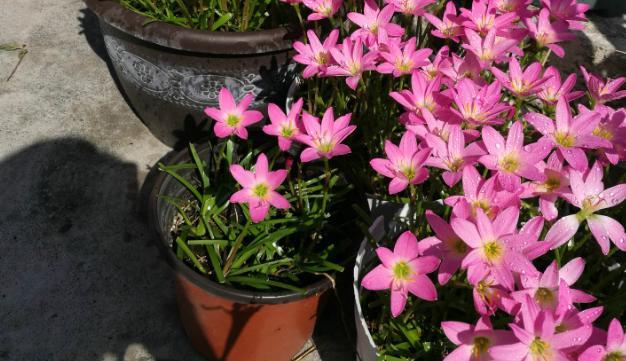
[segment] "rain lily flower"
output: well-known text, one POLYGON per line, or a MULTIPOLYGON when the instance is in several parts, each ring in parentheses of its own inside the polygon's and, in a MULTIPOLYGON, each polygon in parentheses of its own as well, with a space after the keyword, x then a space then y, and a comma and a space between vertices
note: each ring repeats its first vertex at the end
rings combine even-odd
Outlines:
POLYGON ((479 84, 485 81, 480 77, 481 65, 473 54, 468 53, 463 57, 461 57, 456 54, 451 54, 451 60, 452 66, 442 69, 442 73, 451 80, 448 87, 453 88, 461 79, 468 78, 479 84))
POLYGON ((277 136, 280 150, 287 151, 291 147, 292 141, 300 132, 301 127, 299 117, 303 104, 303 99, 299 98, 292 106, 287 116, 280 107, 272 103, 268 104, 268 113, 271 123, 263 127, 264 132, 269 135, 277 136))
POLYGON ((566 291, 570 299, 569 303, 587 303, 595 301, 594 297, 582 291, 568 288, 572 285, 580 278, 584 269, 585 261, 579 257, 572 260, 559 269, 555 260, 545 269, 544 273, 537 275, 524 275, 520 278, 523 289, 512 293, 512 296, 520 302, 524 302, 526 295, 530 295, 537 303, 542 308, 556 309, 558 303, 559 287, 563 280, 566 291))
POLYGON ((302 162, 309 162, 321 158, 330 159, 336 156, 348 154, 352 151, 348 146, 342 143, 357 127, 353 125, 349 125, 351 118, 351 113, 338 117, 335 121, 332 107, 329 107, 324 114, 320 125, 319 119, 305 112, 303 114, 302 119, 306 134, 298 134, 294 138, 310 147, 303 150, 300 156, 302 162))
POLYGON ((488 352, 491 347, 502 344, 513 342, 514 338, 509 331, 498 330, 494 330, 488 317, 481 317, 474 326, 463 322, 449 321, 442 322, 441 327, 448 339, 458 347, 443 359, 445 361, 488 361, 493 360, 490 356, 488 352))
POLYGON ((417 238, 409 231, 405 231, 398 239, 392 251, 384 246, 376 249, 377 256, 382 263, 366 274, 361 283, 363 287, 369 290, 391 290, 391 312, 393 317, 400 315, 405 307, 409 293, 428 301, 433 301, 437 299, 437 294, 434 284, 426 275, 436 270, 441 260, 433 256, 419 256, 417 238))
POLYGON ((593 149, 612 146, 606 139, 593 135, 593 131, 597 128, 600 118, 597 113, 593 112, 582 113, 572 118, 571 110, 566 99, 560 98, 557 103, 555 117, 557 122, 553 122, 550 118, 538 113, 527 113, 524 119, 528 122, 547 139, 553 142, 561 156, 575 169, 582 171, 588 168, 588 160, 583 148, 593 149))
POLYGON ((435 0, 385 0, 386 3, 394 4, 396 11, 400 12, 404 14, 418 16, 425 14, 424 11, 424 7, 431 4, 435 2, 435 0))
POLYGON ((564 217, 558 220, 546 234, 545 241, 550 242, 553 249, 558 247, 565 243, 574 236, 582 222, 586 220, 591 231, 602 250, 603 254, 608 254, 611 240, 621 251, 626 251, 626 236, 623 226, 616 220, 607 216, 594 214, 598 211, 619 205, 626 199, 626 184, 620 184, 605 190, 602 180, 603 174, 603 166, 596 161, 586 175, 581 172, 574 170, 570 171, 570 181, 572 193, 562 195, 568 202, 580 209, 578 213, 564 217))
POLYGON ((550 243, 543 241, 539 241, 539 238, 543 230, 544 224, 544 218, 540 216, 536 216, 527 221, 521 228, 517 236, 525 241, 521 243, 522 246, 519 250, 525 255, 528 260, 532 261, 537 258, 542 256, 550 250, 550 243))
POLYGON ((589 92, 589 93, 595 104, 604 104, 604 103, 626 97, 626 90, 619 91, 620 88, 626 80, 626 77, 620 77, 615 79, 607 78, 605 82, 601 77, 590 73, 582 66, 580 68, 584 78, 586 86, 589 92))
POLYGON ((435 136, 442 139, 445 143, 449 140, 450 130, 454 125, 459 125, 454 123, 455 119, 451 121, 447 121, 435 118, 431 112, 427 109, 423 108, 420 113, 424 118, 410 117, 408 118, 412 121, 405 124, 406 128, 425 141, 429 136, 435 136))
MULTIPOLYGON (((603 306, 593 307, 580 311, 574 307, 571 295, 569 293, 569 288, 564 280, 561 278, 558 296, 558 304, 554 313, 555 317, 556 330, 560 332, 573 330, 587 325, 591 326, 594 321, 602 315, 604 308, 603 306)), ((578 352, 580 348, 590 344, 597 344, 589 342, 595 342, 593 333, 586 344, 580 345, 575 352, 578 352)))
POLYGON ((252 94, 246 94, 238 105, 228 88, 224 87, 220 91, 218 100, 219 102, 219 108, 209 107, 205 108, 205 114, 215 120, 214 132, 218 138, 225 138, 234 134, 240 138, 247 139, 248 135, 246 127, 259 121, 263 118, 263 114, 255 110, 247 110, 254 98, 252 94))
POLYGON ((470 28, 465 28, 465 34, 469 44, 461 44, 464 48, 475 55, 483 69, 489 66, 493 62, 502 57, 507 52, 512 51, 514 47, 516 47, 518 40, 516 39, 497 37, 495 28, 488 31, 484 39, 478 34, 470 28))
POLYGON ((580 361, 622 361, 626 356, 626 339, 624 336, 624 330, 619 320, 614 318, 610 323, 609 326, 605 345, 595 345, 588 348, 583 352, 581 354, 578 359, 580 361))
POLYGON ((302 3, 307 7, 313 11, 307 18, 308 20, 313 21, 319 20, 331 17, 337 12, 343 3, 343 0, 302 0, 302 3))
POLYGON ((562 83, 559 70, 553 66, 549 66, 544 73, 544 77, 546 80, 541 89, 537 94, 538 98, 550 105, 555 105, 560 98, 564 98, 569 102, 581 97, 585 93, 581 91, 571 91, 576 83, 576 74, 572 73, 562 83))
POLYGON ((556 44, 559 42, 577 39, 576 36, 568 30, 568 23, 562 20, 558 20, 552 23, 550 21, 550 11, 546 8, 542 8, 535 24, 531 19, 526 19, 525 23, 531 35, 535 40, 539 47, 546 47, 554 52, 557 56, 562 58, 565 54, 563 48, 556 44))
POLYGON ((433 60, 426 65, 422 67, 423 72, 427 79, 432 80, 439 75, 443 75, 446 70, 450 68, 452 64, 450 63, 449 58, 449 48, 446 46, 442 46, 436 54, 433 60))
POLYGON ((243 188, 233 194, 230 198, 230 202, 235 203, 247 203, 249 207, 250 215, 253 222, 257 223, 263 220, 268 212, 270 205, 279 209, 286 209, 290 207, 289 202, 281 195, 275 191, 285 179, 287 175, 287 170, 269 171, 268 162, 266 155, 262 153, 258 156, 253 173, 236 164, 230 165, 230 173, 243 188))
POLYGON ((461 16, 466 20, 461 23, 466 29, 470 29, 479 33, 480 35, 484 36, 492 29, 496 31, 500 29, 508 27, 517 17, 516 13, 510 12, 499 15, 496 14, 496 10, 493 1, 485 0, 474 0, 472 3, 471 10, 465 8, 461 8, 461 16))
POLYGON ((307 30, 308 45, 298 41, 294 42, 293 47, 298 53, 293 58, 293 60, 306 66, 302 74, 305 79, 317 74, 324 75, 327 68, 332 62, 332 58, 330 53, 330 49, 336 47, 339 31, 334 28, 329 34, 322 44, 313 30, 307 30))
POLYGON ((363 45, 360 39, 353 41, 349 38, 345 38, 340 49, 336 48, 330 48, 331 55, 337 63, 337 65, 331 65, 327 70, 326 74, 330 76, 347 76, 346 83, 351 89, 355 90, 364 71, 372 70, 376 69, 375 61, 379 53, 371 51, 363 55, 363 45))
MULTIPOLYGON (((513 123, 509 130, 506 142, 500 133, 490 126, 485 126, 482 130, 482 139, 489 154, 481 156, 479 160, 486 168, 493 170, 497 170, 497 178, 500 185, 506 190, 512 192, 520 188, 521 184, 520 176, 530 180, 539 181, 544 177, 534 165, 543 160, 553 148, 548 144, 539 144, 529 145, 528 147, 534 146, 532 151, 527 151, 523 149, 524 134, 522 124, 520 121, 513 123)), ((548 141, 543 140, 539 141, 544 143, 548 141)))
POLYGON ((563 166, 563 159, 557 151, 551 154, 546 163, 541 162, 537 164, 537 168, 544 174, 542 180, 538 182, 534 182, 528 186, 528 191, 532 194, 529 196, 539 196, 539 208, 544 218, 549 221, 556 219, 558 215, 558 210, 555 205, 555 203, 560 194, 569 193, 569 173, 564 171, 563 166))
POLYGON ((456 108, 451 109, 452 113, 464 121, 474 125, 481 125, 500 124, 505 121, 499 116, 504 112, 509 111, 513 107, 500 103, 501 93, 501 84, 497 81, 485 86, 480 86, 470 79, 465 78, 460 81, 454 89, 452 97, 456 108))
POLYGON ((395 194, 404 190, 410 185, 414 185, 424 182, 428 177, 429 173, 427 169, 423 167, 425 162, 430 155, 432 150, 431 148, 419 148, 414 134, 407 131, 401 138, 399 146, 394 145, 390 140, 385 141, 385 152, 388 158, 376 158, 371 160, 370 164, 375 171, 384 176, 392 179, 389 185, 389 194, 395 194))
POLYGON ((517 302, 512 299, 508 290, 497 284, 493 276, 489 275, 487 277, 473 285, 472 295, 475 308, 479 315, 484 316, 490 316, 496 313, 498 309, 500 309, 510 314, 517 305, 517 302))
POLYGON ((532 2, 532 0, 492 0, 494 5, 497 10, 503 13, 507 13, 512 12, 516 13, 517 17, 524 19, 525 18, 532 16, 532 12, 527 9, 532 2))
POLYGON ((399 92, 392 92, 388 95, 404 107, 408 111, 418 115, 425 109, 432 113, 437 113, 441 108, 440 104, 442 99, 438 96, 441 86, 441 77, 436 77, 429 81, 422 72, 415 71, 411 77, 411 90, 403 90, 399 92))
POLYGON ((589 8, 589 4, 583 3, 576 0, 541 0, 542 5, 549 10, 551 17, 553 17, 568 22, 570 29, 579 30, 584 30, 584 24, 587 20, 584 14, 589 8))
POLYGON ((527 295, 526 300, 522 303, 521 312, 523 327, 513 323, 508 324, 519 342, 495 346, 488 351, 495 361, 553 361, 570 360, 566 355, 571 348, 583 344, 592 334, 592 326, 583 326, 576 329, 563 332, 558 332, 552 311, 548 310, 541 310, 537 304, 527 295))
POLYGON ((454 2, 447 2, 444 12, 441 19, 428 12, 422 15, 436 28, 431 31, 432 35, 439 38, 450 39, 458 43, 461 35, 463 35, 463 28, 459 17, 457 14, 457 10, 454 2))
POLYGON ((622 108, 618 110, 614 110, 607 106, 600 104, 595 106, 594 110, 590 110, 579 104, 579 112, 596 112, 600 117, 600 122, 594 130, 592 134, 600 137, 610 142, 610 147, 602 148, 596 150, 601 160, 605 163, 609 163, 614 165, 618 163, 620 159, 624 159, 626 154, 626 109, 622 108))
POLYGON ((395 5, 387 5, 381 10, 373 0, 365 0, 364 5, 364 14, 351 12, 346 15, 351 21, 361 28, 352 33, 351 37, 356 38, 360 38, 366 45, 371 46, 377 42, 379 38, 396 37, 401 37, 404 33, 404 29, 399 25, 391 22, 395 9, 395 5))
POLYGON ((492 222, 481 209, 476 210, 476 224, 462 218, 452 218, 451 225, 454 231, 471 249, 462 262, 462 267, 468 270, 468 279, 470 283, 475 284, 490 275, 501 285, 507 289, 512 290, 514 286, 514 279, 513 272, 524 274, 537 274, 536 270, 530 261, 519 251, 518 242, 524 242, 520 238, 507 236, 514 235, 519 215, 519 210, 516 206, 503 210, 492 222))
POLYGON ((428 48, 416 50, 416 37, 411 37, 401 49, 399 45, 390 42, 387 46, 387 51, 380 51, 379 55, 386 61, 377 66, 377 71, 380 73, 387 74, 392 73, 395 78, 407 74, 411 74, 416 68, 429 64, 428 58, 433 50, 428 48))
POLYGON ((507 73, 505 73, 496 67, 492 67, 491 70, 495 77, 508 89, 517 97, 527 97, 536 94, 541 88, 541 87, 549 78, 542 75, 542 67, 539 62, 535 62, 529 65, 526 69, 522 71, 521 67, 516 57, 511 57, 507 73))
POLYGON ((444 170, 442 177, 447 186, 452 187, 461 179, 463 168, 467 166, 471 166, 486 152, 474 142, 465 148, 465 138, 462 130, 459 125, 451 125, 447 142, 435 135, 430 133, 426 134, 426 141, 433 150, 433 156, 427 160, 427 164, 444 170))

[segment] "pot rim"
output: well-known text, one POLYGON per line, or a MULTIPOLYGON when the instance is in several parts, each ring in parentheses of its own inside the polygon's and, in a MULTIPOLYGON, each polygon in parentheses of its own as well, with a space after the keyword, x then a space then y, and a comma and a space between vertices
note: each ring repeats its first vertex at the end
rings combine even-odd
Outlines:
MULTIPOLYGON (((174 179, 164 172, 160 172, 157 176, 148 200, 148 223, 158 247, 168 263, 178 275, 182 275, 197 286, 207 292, 234 302, 245 304, 279 304, 297 301, 323 293, 334 286, 333 282, 325 277, 318 281, 304 287, 304 292, 290 291, 265 292, 239 289, 222 285, 196 272, 190 267, 176 257, 170 246, 171 240, 162 232, 158 212, 159 195, 162 188, 174 179)), ((169 164, 187 161, 192 162, 188 153, 188 149, 184 148, 168 160, 169 164)))
POLYGON ((145 25, 151 18, 134 12, 113 0, 84 0, 88 8, 92 11, 104 22, 120 31, 147 42, 182 51, 221 55, 251 55, 285 51, 292 49, 292 43, 301 33, 292 27, 283 27, 263 30, 240 32, 227 32, 190 29, 160 21, 155 21, 145 25))

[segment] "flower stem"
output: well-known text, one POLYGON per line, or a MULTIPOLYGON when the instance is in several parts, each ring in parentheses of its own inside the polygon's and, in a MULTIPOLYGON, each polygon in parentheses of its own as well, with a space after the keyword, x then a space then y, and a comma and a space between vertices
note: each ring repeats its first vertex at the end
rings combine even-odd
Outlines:
POLYGON ((242 231, 237 238, 223 268, 223 272, 224 276, 228 275, 231 268, 236 255, 243 242, 243 240, 247 234, 251 221, 247 221, 242 231))
POLYGON ((327 205, 329 196, 329 191, 330 181, 331 175, 329 162, 328 158, 324 157, 323 159, 324 165, 324 170, 325 178, 323 194, 322 210, 322 214, 325 214, 326 212, 327 205))

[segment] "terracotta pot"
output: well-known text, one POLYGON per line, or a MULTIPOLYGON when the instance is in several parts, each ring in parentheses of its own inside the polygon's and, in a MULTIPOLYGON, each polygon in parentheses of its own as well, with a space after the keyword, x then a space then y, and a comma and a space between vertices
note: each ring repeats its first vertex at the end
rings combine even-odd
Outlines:
POLYGON ((127 9, 114 0, 84 0, 90 10, 98 16, 101 30, 112 66, 132 108, 156 137, 169 146, 186 146, 189 141, 198 141, 204 136, 210 123, 203 112, 205 106, 217 107, 219 90, 227 86, 238 102, 246 93, 251 93, 256 97, 250 108, 265 111, 268 102, 284 104, 286 93, 295 74, 295 63, 291 62, 292 43, 301 33, 293 29, 281 28, 247 32, 226 32, 189 29, 162 22, 152 22, 146 25, 150 19, 127 9))
MULTIPOLYGON (((197 350, 210 360, 229 361, 288 361, 300 350, 311 336, 316 322, 318 310, 324 303, 323 293, 332 287, 331 281, 324 278, 305 288, 304 293, 288 291, 274 292, 263 292, 231 288, 213 281, 196 272, 176 257, 172 249, 172 238, 170 232, 176 209, 157 196, 164 193, 172 197, 184 197, 187 191, 181 184, 164 172, 157 177, 150 199, 148 209, 151 228, 156 232, 159 246, 168 262, 174 269, 176 276, 176 290, 178 307, 183 326, 192 343, 197 350)), ((172 164, 191 161, 187 151, 181 151, 171 160, 172 164)), ((208 159, 209 148, 199 149, 200 156, 204 159, 208 159)), ((190 175, 180 172, 184 177, 190 175)))

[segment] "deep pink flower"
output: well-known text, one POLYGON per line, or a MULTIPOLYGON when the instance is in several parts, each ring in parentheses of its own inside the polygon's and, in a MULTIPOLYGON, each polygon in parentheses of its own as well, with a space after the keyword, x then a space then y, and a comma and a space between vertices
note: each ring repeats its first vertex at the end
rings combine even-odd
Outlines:
POLYGON ((591 97, 595 103, 600 104, 626 97, 626 90, 619 91, 620 88, 626 80, 626 77, 620 77, 615 79, 607 78, 605 82, 601 77, 594 74, 588 73, 582 65, 580 68, 582 73, 588 90, 591 97))
POLYGON ((371 291, 391 289, 391 312, 393 317, 400 315, 405 307, 409 292, 422 299, 429 301, 437 300, 437 294, 434 284, 426 275, 436 270, 441 260, 433 256, 419 256, 417 238, 409 231, 405 231, 398 239, 392 251, 385 247, 376 248, 376 252, 381 263, 366 275, 361 282, 362 286, 371 291))
POLYGON ((355 90, 364 71, 373 70, 377 68, 375 62, 378 57, 378 53, 371 51, 363 55, 363 43, 359 38, 352 42, 351 38, 345 38, 342 44, 341 49, 335 48, 330 49, 331 54, 338 65, 331 65, 327 70, 326 74, 330 76, 346 76, 346 83, 351 89, 355 90))
POLYGON ((518 237, 524 240, 518 245, 522 246, 518 249, 525 255, 528 260, 532 261, 546 254, 550 249, 551 244, 544 241, 539 241, 539 239, 544 227, 544 218, 540 216, 536 216, 527 221, 521 228, 518 233, 518 237))
POLYGON ((605 345, 595 345, 588 348, 580 354, 578 361, 618 361, 623 360, 626 355, 626 339, 624 336, 624 330, 619 320, 614 318, 610 323, 609 326, 605 345))
POLYGON ((550 66, 545 71, 543 76, 547 79, 542 88, 536 95, 547 104, 551 105, 555 105, 560 98, 564 98, 569 102, 578 98, 585 94, 581 91, 571 91, 576 83, 576 74, 572 73, 562 83, 559 70, 555 66, 550 66))
POLYGON ((510 292, 502 286, 497 284, 493 276, 489 275, 487 277, 473 285, 472 293, 474 306, 479 315, 484 316, 490 316, 496 313, 498 309, 511 314, 517 305, 518 303, 510 297, 510 292))
POLYGON ((234 97, 226 87, 220 89, 219 98, 219 108, 209 107, 205 108, 205 114, 215 120, 214 131, 217 137, 224 138, 234 134, 243 139, 247 139, 248 135, 246 127, 259 121, 263 118, 263 114, 255 110, 247 110, 254 98, 252 94, 246 94, 238 105, 236 103, 234 97))
MULTIPOLYGON (((501 186, 506 190, 512 192, 518 190, 521 185, 521 181, 520 177, 536 181, 542 180, 543 176, 535 166, 536 164, 544 159, 552 149, 551 144, 542 144, 536 143, 526 147, 532 147, 532 151, 528 151, 523 148, 524 134, 522 122, 516 121, 509 129, 506 141, 499 132, 489 126, 482 127, 482 139, 489 154, 482 156, 479 160, 486 168, 497 171, 497 178, 501 186)), ((545 140, 538 141, 542 143, 548 142, 545 140)))
POLYGON ((388 190, 390 194, 395 194, 404 190, 411 184, 418 184, 423 182, 428 178, 429 172, 423 165, 431 153, 431 148, 419 148, 414 134, 408 131, 401 138, 399 146, 394 145, 390 140, 385 141, 385 152, 388 158, 376 158, 371 160, 370 164, 375 171, 384 176, 392 179, 388 190))
POLYGON ((428 159, 427 165, 439 168, 444 170, 442 177, 448 187, 453 187, 461 178, 463 170, 466 166, 471 166, 476 163, 480 156, 484 155, 485 151, 476 143, 472 143, 466 147, 465 144, 465 137, 461 128, 459 125, 450 125, 449 135, 446 142, 440 137, 431 133, 426 134, 426 141, 433 150, 432 157, 428 159))
POLYGON ((336 47, 339 31, 334 28, 329 34, 322 44, 313 30, 307 30, 308 45, 298 41, 294 42, 293 48, 298 52, 293 58, 293 60, 306 66, 302 73, 304 78, 308 78, 314 75, 319 74, 323 76, 328 66, 332 64, 332 58, 329 50, 336 47))
POLYGON ((302 119, 306 134, 299 134, 294 138, 310 147, 303 150, 300 156, 302 162, 307 162, 322 158, 330 159, 336 156, 348 154, 352 151, 348 146, 342 143, 357 127, 353 125, 349 125, 351 118, 351 113, 338 117, 335 121, 332 107, 329 107, 324 114, 320 125, 319 118, 313 116, 305 112, 303 114, 302 119))
POLYGON ((423 15, 425 11, 423 8, 435 2, 435 0, 385 0, 386 3, 393 4, 395 7, 397 12, 400 12, 408 15, 412 15, 416 16, 423 15))
POLYGON ((542 8, 535 24, 531 19, 526 19, 525 23, 530 33, 531 37, 535 39, 539 47, 546 47, 553 51, 558 57, 563 57, 565 53, 562 47, 556 44, 563 41, 568 41, 576 39, 576 35, 572 33, 568 30, 568 23, 561 20, 557 20, 551 24, 550 19, 550 11, 546 8, 542 8))
POLYGON ((411 90, 406 89, 399 92, 392 92, 388 94, 390 96, 407 110, 415 115, 420 115, 424 109, 436 114, 442 108, 441 103, 441 97, 438 97, 441 86, 441 77, 438 76, 431 80, 428 80, 422 72, 416 71, 411 75, 411 90))
POLYGON ((533 15, 533 12, 528 9, 530 4, 532 3, 532 0, 492 0, 493 3, 496 9, 501 12, 504 13, 514 12, 519 18, 524 19, 529 17, 533 15))
POLYGON ((556 147, 561 156, 575 169, 582 171, 588 168, 588 160, 583 148, 592 149, 604 147, 610 147, 610 141, 592 134, 601 120, 598 114, 594 112, 582 113, 573 118, 570 107, 566 99, 560 98, 557 103, 555 116, 556 122, 542 114, 538 113, 530 113, 526 114, 525 119, 538 131, 543 134, 544 138, 550 140, 556 147))
POLYGON ((563 170, 563 159, 557 151, 551 154, 546 163, 542 162, 538 163, 537 167, 543 175, 541 181, 535 182, 528 184, 527 189, 529 196, 539 196, 539 208, 544 218, 549 221, 556 219, 558 215, 558 210, 555 203, 560 194, 569 193, 569 173, 563 170))
POLYGON ((493 62, 504 56, 508 52, 513 50, 516 46, 519 40, 515 38, 511 38, 497 37, 495 27, 488 31, 484 39, 472 29, 466 28, 465 33, 469 44, 461 44, 464 48, 475 55, 480 64, 483 69, 489 66, 493 62))
POLYGON ((549 78, 542 75, 542 67, 539 62, 535 62, 529 65, 526 69, 522 70, 520 65, 516 58, 517 57, 511 57, 508 63, 509 67, 507 73, 505 73, 496 67, 492 67, 491 70, 495 77, 508 89, 517 97, 527 97, 536 94, 541 88, 541 87, 549 78))
POLYGON ((444 74, 446 70, 450 68, 452 65, 449 59, 449 50, 448 46, 442 46, 435 55, 434 59, 426 65, 422 67, 423 72, 428 80, 432 80, 436 77, 444 74))
POLYGON ((441 19, 428 12, 422 15, 436 28, 430 32, 436 37, 454 40, 452 41, 458 42, 463 33, 463 28, 461 24, 461 20, 457 14, 457 10, 454 2, 451 1, 446 3, 445 9, 441 19))
MULTIPOLYGON (((419 112, 424 118, 420 118, 414 115, 414 113, 410 113, 411 116, 408 117, 409 121, 405 124, 406 128, 415 134, 421 139, 425 141, 429 134, 436 136, 447 142, 449 138, 451 128, 455 125, 461 124, 454 119, 449 120, 437 119, 428 109, 424 108, 419 112)), ((471 130, 466 130, 466 136, 471 130)))
POLYGON ((302 0, 302 3, 307 7, 313 11, 307 18, 308 20, 313 21, 319 20, 332 17, 339 9, 343 3, 343 0, 302 0))
POLYGON ((230 173, 243 188, 233 194, 230 198, 230 202, 235 203, 248 203, 250 214, 252 221, 256 223, 262 221, 265 217, 269 210, 270 205, 276 208, 282 209, 286 209, 290 207, 289 202, 281 195, 275 191, 288 175, 286 170, 269 171, 268 162, 267 157, 262 152, 257 159, 254 172, 249 171, 236 164, 230 166, 230 173))
POLYGON ((551 17, 553 17, 568 22, 571 29, 578 30, 584 30, 584 24, 587 20, 584 13, 589 9, 589 5, 575 0, 541 0, 542 5, 549 10, 551 17))
POLYGON ((530 261, 520 252, 517 243, 524 241, 517 237, 507 237, 515 234, 520 210, 516 207, 509 207, 496 216, 495 220, 491 221, 480 208, 476 212, 476 224, 461 218, 452 218, 451 225, 455 233, 472 249, 463 260, 462 267, 468 270, 468 279, 470 283, 475 284, 490 275, 501 285, 507 289, 512 290, 514 286, 514 279, 513 272, 527 275, 536 274, 536 270, 530 261))
POLYGON ((452 97, 456 107, 451 109, 452 113, 461 119, 473 125, 486 125, 501 124, 505 121, 499 116, 503 113, 509 111, 512 107, 500 102, 501 94, 501 86, 498 80, 489 85, 480 86, 470 79, 464 77, 457 85, 453 92, 452 97))
POLYGON ((383 9, 379 9, 376 3, 372 0, 365 0, 364 5, 364 14, 351 12, 346 15, 351 21, 360 27, 351 34, 351 38, 360 38, 366 45, 371 46, 377 42, 379 38, 385 39, 388 37, 401 37, 404 33, 404 29, 399 25, 391 22, 395 9, 395 5, 386 5, 383 9))
POLYGON ((450 79, 449 87, 452 88, 464 78, 468 78, 472 80, 477 84, 481 84, 485 81, 480 77, 481 69, 481 65, 472 53, 466 53, 464 57, 461 57, 456 54, 451 54, 451 60, 452 66, 442 69, 442 73, 450 79))
POLYGON ((519 342, 503 345, 495 346, 488 351, 495 361, 561 361, 570 360, 567 356, 569 350, 584 343, 591 336, 592 327, 588 325, 564 332, 558 332, 552 311, 548 310, 541 310, 537 304, 528 295, 521 306, 522 326, 514 323, 508 324, 519 342))
POLYGON ((263 127, 264 132, 269 135, 277 136, 279 147, 282 151, 287 151, 291 147, 292 141, 301 131, 300 113, 303 105, 303 99, 299 98, 292 106, 287 116, 280 107, 272 103, 268 104, 268 113, 271 123, 263 127))
POLYGON ((605 255, 609 252, 610 244, 609 239, 621 250, 626 252, 626 236, 623 226, 616 220, 607 216, 595 214, 599 210, 617 206, 626 199, 626 184, 621 184, 604 190, 603 177, 603 168, 599 162, 595 163, 585 176, 582 172, 570 170, 570 182, 572 193, 562 195, 569 203, 580 209, 578 213, 564 217, 558 220, 546 234, 545 241, 550 242, 553 249, 562 245, 574 236, 582 222, 586 220, 591 231, 605 255))
POLYGON ((416 50, 416 38, 412 37, 405 43, 402 48, 398 45, 394 43, 389 43, 386 48, 386 51, 380 51, 379 55, 386 61, 378 65, 377 70, 380 73, 387 74, 392 73, 395 78, 407 74, 411 74, 416 68, 429 64, 428 55, 429 57, 433 50, 428 48, 416 50))
POLYGON ((453 321, 444 321, 441 325, 442 329, 450 341, 459 346, 442 360, 447 361, 489 361, 493 360, 488 352, 491 347, 502 344, 506 344, 514 341, 514 338, 510 332, 502 330, 494 330, 488 317, 481 317, 477 322, 475 326, 466 323, 453 321))
POLYGON ((464 20, 462 24, 465 28, 473 30, 484 36, 492 29, 496 31, 510 26, 511 24, 517 17, 516 13, 510 12, 499 15, 498 16, 493 2, 489 0, 474 0, 471 6, 471 10, 463 8, 460 11, 464 20))
POLYGON ((622 108, 615 110, 602 104, 596 105, 594 109, 590 110, 579 104, 578 108, 580 113, 591 112, 596 112, 600 117, 600 121, 597 127, 593 130, 592 134, 607 140, 610 144, 610 147, 601 148, 596 150, 603 163, 609 163, 614 165, 618 163, 620 159, 626 159, 626 109, 622 108))

